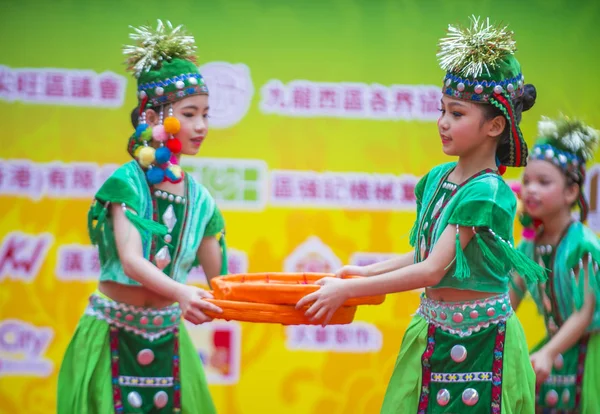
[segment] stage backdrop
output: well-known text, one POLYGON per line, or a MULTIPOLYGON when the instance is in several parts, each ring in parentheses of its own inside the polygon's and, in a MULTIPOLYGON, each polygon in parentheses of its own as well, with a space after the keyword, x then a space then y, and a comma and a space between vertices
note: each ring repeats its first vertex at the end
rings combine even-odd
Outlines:
MULTIPOLYGON (((185 159, 185 169, 202 181, 215 196, 226 218, 231 271, 332 271, 347 263, 365 264, 408 251, 408 233, 415 217, 413 186, 432 166, 449 160, 442 152, 436 124, 443 73, 436 62, 436 45, 449 23, 466 22, 471 13, 507 23, 516 33, 518 53, 527 81, 538 86, 538 103, 523 119, 523 132, 531 144, 540 115, 574 114, 599 127, 598 98, 599 2, 567 1, 413 1, 331 0, 296 2, 247 0, 179 1, 3 1, 0 22, 0 109, 2 130, 0 153, 0 413, 52 413, 55 409, 57 375, 63 353, 98 279, 97 255, 86 235, 86 214, 95 190, 116 166, 127 161, 126 142, 132 130, 128 115, 136 103, 134 79, 125 73, 121 47, 128 42, 129 25, 156 24, 157 17, 185 25, 197 37, 199 63, 211 89, 211 131, 198 157, 185 159)), ((406 327, 417 306, 419 292, 390 295, 382 306, 360 308, 353 325, 323 328, 217 322, 190 329, 208 373, 214 398, 220 413, 377 413, 406 327)), ((519 312, 532 346, 544 333, 530 301, 519 312)), ((598 172, 594 167, 591 177, 592 225, 599 230, 597 195, 598 172)), ((195 270, 190 281, 203 284, 202 270, 195 270)), ((507 179, 518 180, 520 171, 508 170, 507 179)))

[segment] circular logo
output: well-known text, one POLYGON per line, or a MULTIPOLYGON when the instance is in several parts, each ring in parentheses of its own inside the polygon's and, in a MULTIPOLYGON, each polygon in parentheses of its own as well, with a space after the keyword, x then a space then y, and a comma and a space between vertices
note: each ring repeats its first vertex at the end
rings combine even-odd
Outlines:
POLYGON ((228 128, 238 123, 245 116, 249 109, 254 92, 254 88, 250 74, 249 68, 244 64, 232 64, 225 62, 210 62, 200 67, 199 69, 207 84, 209 91, 210 119, 210 126, 217 128, 228 128))

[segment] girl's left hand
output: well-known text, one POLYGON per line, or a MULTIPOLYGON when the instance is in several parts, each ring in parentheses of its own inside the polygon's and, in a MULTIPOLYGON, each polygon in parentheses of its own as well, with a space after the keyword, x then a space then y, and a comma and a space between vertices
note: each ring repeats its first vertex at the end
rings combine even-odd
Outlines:
POLYGON ((342 279, 330 277, 326 277, 319 280, 315 283, 321 286, 319 290, 305 296, 296 304, 296 310, 314 302, 304 314, 313 322, 323 319, 322 325, 325 326, 331 319, 336 310, 349 298, 346 287, 347 281, 342 279))
POLYGON ((552 371, 554 360, 550 354, 542 349, 542 350, 536 352, 530 356, 530 360, 534 369, 536 376, 536 382, 538 385, 544 382, 548 377, 552 371))

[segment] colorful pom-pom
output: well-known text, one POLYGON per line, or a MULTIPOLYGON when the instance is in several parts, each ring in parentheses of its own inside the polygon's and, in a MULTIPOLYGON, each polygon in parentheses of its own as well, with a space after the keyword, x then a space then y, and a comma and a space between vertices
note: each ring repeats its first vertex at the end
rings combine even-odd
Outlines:
POLYGON ((144 148, 145 147, 141 145, 137 145, 134 150, 133 154, 135 158, 139 158, 139 155, 142 148, 144 148))
POLYGON ((532 227, 533 223, 533 219, 532 218, 529 214, 523 213, 519 215, 519 220, 522 226, 523 225, 525 227, 532 227))
POLYGON ((139 163, 143 166, 141 167, 147 167, 151 165, 155 160, 155 149, 151 147, 147 146, 145 146, 141 148, 141 149, 138 156, 139 163))
POLYGON ((168 181, 172 183, 177 183, 181 181, 183 177, 183 172, 180 166, 176 165, 171 165, 165 170, 165 174, 168 181))
POLYGON ((522 233, 522 237, 527 240, 534 240, 536 235, 536 230, 533 228, 527 227, 523 229, 522 233))
POLYGON ((507 167, 504 165, 500 165, 498 168, 498 172, 502 177, 505 174, 507 167))
POLYGON ((163 142, 167 140, 168 136, 163 125, 158 125, 152 128, 152 135, 153 139, 159 142, 163 142))
POLYGON ((178 163, 177 157, 174 155, 172 155, 170 159, 170 163, 173 165, 177 165, 178 163))
POLYGON ((146 124, 141 124, 136 127, 135 136, 136 138, 140 138, 141 134, 148 128, 148 125, 146 124))
POLYGON ((145 141, 149 141, 152 140, 153 136, 153 129, 151 128, 146 128, 141 134, 140 138, 145 141))
POLYGON ((172 134, 177 134, 180 130, 181 127, 178 119, 172 116, 170 116, 164 119, 164 128, 167 133, 172 134))
POLYGON ((177 154, 181 152, 182 146, 181 141, 176 138, 172 138, 174 139, 170 139, 166 142, 166 146, 172 153, 177 154))
POLYGON ((165 175, 164 171, 160 168, 154 167, 149 169, 146 173, 147 178, 150 183, 153 184, 157 184, 161 183, 164 179, 165 175))
POLYGON ((159 164, 163 164, 169 161, 169 160, 171 156, 171 151, 166 147, 161 147, 156 150, 155 154, 156 162, 159 164))

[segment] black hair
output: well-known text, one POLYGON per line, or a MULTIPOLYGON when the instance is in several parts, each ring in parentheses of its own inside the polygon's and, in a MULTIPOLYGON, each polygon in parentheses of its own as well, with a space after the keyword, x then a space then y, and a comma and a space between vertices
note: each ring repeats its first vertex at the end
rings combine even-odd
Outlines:
MULTIPOLYGON (((134 129, 138 127, 140 115, 140 110, 139 106, 137 106, 132 110, 131 115, 131 122, 134 129)), ((145 110, 150 109, 154 110, 157 114, 159 113, 160 109, 159 107, 150 107, 145 110)))
MULTIPOLYGON (((531 84, 525 84, 523 95, 512 100, 514 111, 514 116, 518 124, 521 122, 522 112, 529 110, 534 106, 537 96, 537 92, 535 86, 531 84)), ((510 146, 511 132, 507 121, 504 129, 499 138, 496 154, 501 164, 506 165, 510 162, 510 146)), ((503 112, 495 106, 490 104, 482 106, 484 118, 486 120, 490 120, 498 116, 504 116, 503 112)))

